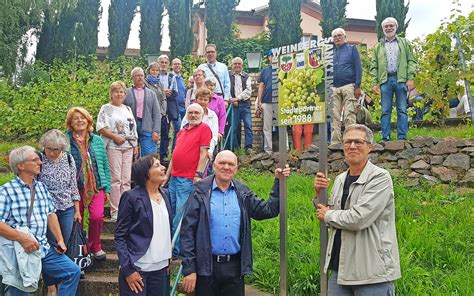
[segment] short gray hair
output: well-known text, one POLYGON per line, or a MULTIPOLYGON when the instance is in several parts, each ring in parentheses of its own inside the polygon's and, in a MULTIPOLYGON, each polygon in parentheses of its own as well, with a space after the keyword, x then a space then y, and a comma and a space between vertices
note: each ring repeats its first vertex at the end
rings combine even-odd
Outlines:
POLYGON ((197 72, 201 72, 204 78, 205 76, 206 78, 206 74, 204 70, 199 68, 198 68, 194 70, 193 71, 193 75, 197 73, 197 72))
POLYGON ((204 110, 201 105, 200 105, 197 103, 193 103, 191 104, 190 104, 186 110, 186 114, 187 113, 189 109, 193 108, 197 109, 200 113, 201 115, 204 114, 204 110))
POLYGON ((205 78, 204 84, 212 83, 215 87, 217 85, 218 81, 216 78, 211 76, 212 77, 209 77, 205 78))
POLYGON ((161 55, 157 58, 157 61, 166 60, 169 62, 169 57, 167 55, 163 54, 161 55))
POLYGON ((348 131, 353 130, 360 130, 365 132, 367 137, 367 139, 366 139, 368 143, 373 144, 374 142, 374 138, 372 130, 370 129, 366 126, 362 124, 352 124, 348 126, 344 129, 343 139, 344 137, 348 131))
POLYGON ((139 67, 136 67, 132 69, 131 73, 131 77, 133 80, 134 75, 138 72, 142 72, 144 75, 144 71, 143 68, 139 67))
POLYGON ((26 146, 22 146, 14 149, 9 153, 9 164, 11 169, 15 175, 19 175, 18 165, 26 160, 25 154, 28 152, 33 151, 31 152, 36 152, 35 148, 27 145, 26 146))
POLYGON ((342 33, 345 37, 346 35, 346 33, 344 29, 342 28, 337 28, 333 30, 331 34, 332 37, 338 34, 338 33, 342 33))
POLYGON ((381 24, 382 28, 383 28, 386 23, 394 23, 397 28, 398 28, 398 22, 395 18, 391 17, 388 17, 384 19, 381 24))
POLYGON ((233 58, 231 62, 232 64, 236 61, 240 61, 243 65, 243 61, 242 58, 238 57, 234 57, 236 58, 233 58))
POLYGON ((39 145, 42 150, 44 150, 47 146, 52 145, 56 147, 61 147, 59 148, 63 151, 67 151, 69 148, 69 143, 64 133, 57 129, 52 129, 43 134, 39 141, 39 145))

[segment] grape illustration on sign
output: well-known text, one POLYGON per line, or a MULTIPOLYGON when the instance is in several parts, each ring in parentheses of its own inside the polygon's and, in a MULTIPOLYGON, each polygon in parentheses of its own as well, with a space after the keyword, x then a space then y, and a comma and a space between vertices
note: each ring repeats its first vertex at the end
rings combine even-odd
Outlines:
POLYGON ((300 124, 312 124, 325 122, 325 105, 324 62, 324 49, 321 47, 312 48, 309 46, 297 46, 293 52, 287 52, 279 56, 278 87, 278 125, 282 126, 300 124))

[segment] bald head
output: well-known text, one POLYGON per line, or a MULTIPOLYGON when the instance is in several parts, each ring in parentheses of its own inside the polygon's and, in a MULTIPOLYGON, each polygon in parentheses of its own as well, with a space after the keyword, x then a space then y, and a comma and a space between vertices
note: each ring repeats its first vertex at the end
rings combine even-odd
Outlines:
POLYGON ((238 160, 237 156, 231 151, 229 150, 223 150, 216 155, 215 162, 219 162, 217 161, 221 158, 232 158, 237 166, 238 160))
POLYGON ((232 180, 236 174, 238 166, 237 163, 238 161, 236 156, 233 152, 228 150, 220 151, 216 156, 213 167, 215 172, 215 179, 218 186, 223 190, 227 189, 230 185, 232 180))
POLYGON ((202 121, 202 119, 204 111, 202 107, 198 104, 196 103, 192 103, 194 104, 189 105, 186 111, 187 121, 188 119, 188 124, 191 126, 199 125, 202 121))

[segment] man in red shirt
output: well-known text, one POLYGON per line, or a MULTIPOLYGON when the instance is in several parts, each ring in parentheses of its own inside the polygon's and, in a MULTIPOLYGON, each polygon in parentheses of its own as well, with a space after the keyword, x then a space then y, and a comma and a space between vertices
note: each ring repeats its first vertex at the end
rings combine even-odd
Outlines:
MULTIPOLYGON (((212 137, 212 133, 210 127, 202 121, 204 110, 199 104, 195 103, 187 107, 186 114, 188 123, 179 131, 177 135, 176 144, 167 172, 170 181, 169 186, 170 198, 172 211, 174 215, 173 220, 172 232, 175 232, 184 212, 184 208, 190 193, 194 189, 193 184, 203 178, 203 174, 208 156, 208 151, 212 137)), ((179 253, 179 238, 178 236, 172 256, 176 257, 179 253)))

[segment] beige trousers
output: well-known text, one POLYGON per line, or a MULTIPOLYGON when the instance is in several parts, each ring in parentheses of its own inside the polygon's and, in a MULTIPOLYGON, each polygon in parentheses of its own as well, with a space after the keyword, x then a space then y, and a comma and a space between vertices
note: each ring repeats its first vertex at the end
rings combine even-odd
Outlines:
POLYGON ((111 185, 110 204, 111 208, 111 214, 115 214, 118 210, 121 195, 126 191, 130 189, 131 181, 131 171, 133 156, 133 147, 125 150, 111 149, 110 147, 107 151, 107 156, 109 164, 110 169, 111 185))
POLYGON ((346 126, 356 123, 357 105, 357 100, 354 96, 354 84, 350 84, 340 87, 332 87, 333 114, 331 127, 332 131, 331 136, 331 143, 337 144, 342 142, 342 123, 346 126))

